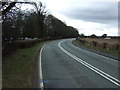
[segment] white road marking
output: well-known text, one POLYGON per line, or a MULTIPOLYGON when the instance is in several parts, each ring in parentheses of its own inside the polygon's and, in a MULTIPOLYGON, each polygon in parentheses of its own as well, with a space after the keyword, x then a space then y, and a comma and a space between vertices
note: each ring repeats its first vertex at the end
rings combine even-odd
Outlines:
POLYGON ((85 66, 98 74, 103 77, 115 84, 115 85, 120 86, 120 83, 119 85, 120 81, 119 80, 108 74, 99 69, 84 61, 71 53, 64 49, 61 45, 61 43, 64 41, 60 41, 62 42, 59 42, 58 47, 65 53, 77 61, 85 66))
POLYGON ((40 51, 39 59, 40 61, 39 62, 39 66, 40 74, 39 72, 40 77, 40 81, 41 79, 39 86, 40 84, 39 88, 40 86, 41 90, 43 90, 44 86, 43 82, 42 69, 41 59, 42 53, 44 46, 45 45, 43 45, 40 51))
POLYGON ((119 62, 119 61, 105 56, 92 52, 86 50, 78 47, 76 45, 76 48, 80 49, 86 52, 97 55, 98 56, 100 56, 107 59, 117 62, 119 62))

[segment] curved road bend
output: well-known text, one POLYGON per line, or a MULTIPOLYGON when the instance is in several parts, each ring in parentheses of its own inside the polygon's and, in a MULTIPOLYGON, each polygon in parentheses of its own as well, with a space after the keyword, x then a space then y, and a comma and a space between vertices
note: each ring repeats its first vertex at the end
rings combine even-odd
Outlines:
POLYGON ((53 41, 44 45, 44 47, 42 51, 41 61, 42 63, 42 68, 44 84, 44 88, 117 88, 120 86, 120 82, 118 79, 118 70, 119 66, 118 65, 118 61, 116 61, 113 59, 109 58, 93 53, 87 51, 77 47, 72 44, 72 40, 74 39, 66 39, 62 40, 59 40, 53 41))

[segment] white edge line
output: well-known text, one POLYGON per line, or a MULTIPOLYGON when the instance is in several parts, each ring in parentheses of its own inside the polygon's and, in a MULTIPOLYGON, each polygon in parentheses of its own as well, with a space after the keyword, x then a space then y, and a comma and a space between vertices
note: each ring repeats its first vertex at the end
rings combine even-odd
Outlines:
MULTIPOLYGON (((95 53, 84 49, 82 48, 80 48, 76 46, 77 48, 85 51, 89 53, 90 53, 103 57, 111 60, 116 62, 120 62, 116 60, 112 58, 111 58, 98 54, 95 53)), ((73 45, 75 46, 74 43, 73 45)))
POLYGON ((96 73, 109 80, 110 81, 118 86, 120 86, 118 83, 112 80, 113 79, 117 81, 120 82, 119 80, 116 79, 117 79, 111 76, 106 73, 87 63, 87 62, 84 61, 83 60, 70 53, 71 53, 66 50, 60 45, 63 41, 61 41, 58 45, 61 50, 74 59, 79 62, 81 63, 90 69, 97 73, 96 73), (105 75, 103 75, 104 73, 105 75), (110 78, 112 78, 111 80, 110 78), (100 71, 98 72, 98 71, 100 71), (100 72, 102 72, 100 73, 100 72), (106 75, 106 76, 105 76, 106 75))
POLYGON ((40 51, 39 60, 39 67, 40 73, 39 71, 40 78, 40 82, 39 87, 43 90, 44 86, 43 82, 42 69, 42 65, 41 61, 42 53, 44 46, 45 45, 43 45, 40 51))

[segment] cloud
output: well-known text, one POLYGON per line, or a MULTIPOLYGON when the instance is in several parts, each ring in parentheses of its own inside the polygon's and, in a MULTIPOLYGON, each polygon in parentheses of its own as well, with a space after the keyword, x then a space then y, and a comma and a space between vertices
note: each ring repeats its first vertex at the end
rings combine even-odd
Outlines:
POLYGON ((118 6, 117 4, 119 3, 115 2, 91 2, 87 3, 79 3, 79 5, 75 4, 74 4, 70 7, 68 8, 70 9, 65 9, 61 11, 61 13, 68 17, 71 17, 69 18, 80 20, 78 19, 85 21, 91 22, 102 23, 115 23, 117 21, 118 17, 118 6))
POLYGON ((87 35, 89 35, 93 34, 93 33, 97 35, 101 35, 105 33, 109 35, 115 36, 113 35, 118 35, 118 0, 41 0, 46 3, 47 8, 50 12, 53 15, 66 23, 67 25, 72 26, 78 29, 79 31, 79 33, 83 33, 87 35))

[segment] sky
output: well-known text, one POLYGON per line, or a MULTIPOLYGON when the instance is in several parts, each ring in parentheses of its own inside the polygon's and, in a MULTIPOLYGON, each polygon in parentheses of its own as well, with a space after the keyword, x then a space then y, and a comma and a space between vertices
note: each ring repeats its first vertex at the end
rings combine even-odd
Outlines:
POLYGON ((89 35, 95 34, 99 36, 106 34, 109 36, 118 36, 118 0, 85 0, 40 0, 40 1, 46 5, 46 9, 53 15, 64 22, 69 26, 73 26, 75 28, 79 31, 79 34, 84 33, 82 34, 89 35))

